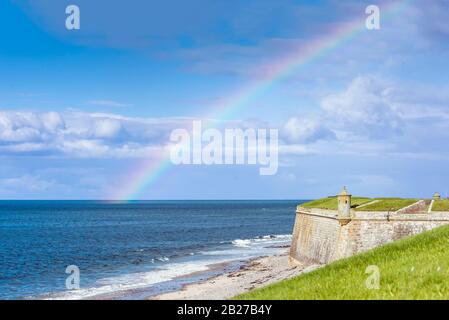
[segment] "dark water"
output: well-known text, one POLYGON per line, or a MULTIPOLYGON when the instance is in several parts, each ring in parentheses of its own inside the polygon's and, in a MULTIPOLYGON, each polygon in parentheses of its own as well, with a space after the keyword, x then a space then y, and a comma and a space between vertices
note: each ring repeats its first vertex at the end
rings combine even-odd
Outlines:
POLYGON ((99 293, 107 293, 166 281, 193 271, 203 270, 207 264, 252 257, 265 254, 274 247, 288 243, 294 220, 295 206, 302 201, 156 201, 124 203, 85 201, 0 201, 0 299, 39 297, 44 294, 56 292, 67 298, 89 297, 99 293), (66 292, 65 281, 68 276, 65 272, 68 265, 76 265, 80 270, 81 290, 66 292))

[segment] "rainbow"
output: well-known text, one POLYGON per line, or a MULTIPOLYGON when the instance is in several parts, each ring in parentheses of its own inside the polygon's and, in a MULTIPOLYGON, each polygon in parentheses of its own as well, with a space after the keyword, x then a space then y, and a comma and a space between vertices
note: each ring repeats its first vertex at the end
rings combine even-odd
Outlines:
MULTIPOLYGON (((311 42, 306 45, 299 48, 294 52, 283 59, 275 62, 267 68, 269 71, 216 105, 212 107, 212 111, 205 118, 223 121, 231 119, 234 114, 246 106, 257 97, 274 86, 280 81, 317 60, 356 37, 366 30, 365 25, 366 16, 362 14, 360 19, 344 23, 338 26, 330 33, 324 37, 311 42)), ((170 169, 172 165, 169 156, 167 155, 152 161, 145 159, 130 173, 126 174, 120 191, 108 198, 125 201, 139 198, 142 194, 170 169)), ((381 22, 401 11, 408 4, 414 0, 401 0, 390 2, 388 5, 380 6, 381 12, 381 22)), ((213 121, 209 120, 209 125, 213 121)))

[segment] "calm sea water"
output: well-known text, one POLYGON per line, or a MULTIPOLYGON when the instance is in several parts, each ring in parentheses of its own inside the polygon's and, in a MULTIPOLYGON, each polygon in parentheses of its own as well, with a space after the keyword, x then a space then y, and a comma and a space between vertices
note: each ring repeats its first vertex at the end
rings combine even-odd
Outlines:
POLYGON ((289 243, 294 221, 295 206, 302 201, 145 201, 126 203, 87 201, 0 201, 0 299, 55 298, 87 298, 102 294, 110 294, 119 291, 142 288, 173 288, 176 279, 192 272, 208 270, 210 264, 241 260, 272 253, 289 243), (65 272, 68 265, 76 265, 80 270, 80 290, 68 291, 65 286, 67 276, 65 272))

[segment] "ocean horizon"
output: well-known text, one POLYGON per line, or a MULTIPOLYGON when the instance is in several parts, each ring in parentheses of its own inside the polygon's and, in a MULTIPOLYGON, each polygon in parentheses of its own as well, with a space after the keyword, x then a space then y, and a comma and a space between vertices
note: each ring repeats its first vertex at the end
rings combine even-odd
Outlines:
POLYGON ((200 280, 226 268, 235 268, 244 262, 257 257, 279 253, 290 244, 296 205, 306 200, 143 200, 129 201, 77 200, 0 200, 0 232, 2 236, 0 270, 0 299, 72 299, 93 298, 103 295, 132 299, 139 299, 160 293, 179 289, 184 284, 200 280), (80 290, 66 290, 67 266, 76 266, 80 271, 80 290))

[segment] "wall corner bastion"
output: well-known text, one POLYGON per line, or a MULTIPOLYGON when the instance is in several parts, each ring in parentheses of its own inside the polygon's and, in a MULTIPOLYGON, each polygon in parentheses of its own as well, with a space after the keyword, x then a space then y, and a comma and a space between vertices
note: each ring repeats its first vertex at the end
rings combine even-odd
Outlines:
POLYGON ((296 209, 296 215, 290 252, 290 260, 292 264, 302 261, 314 262, 324 264, 362 252, 407 236, 414 235, 434 228, 449 223, 449 212, 428 210, 430 201, 418 200, 412 204, 395 211, 372 211, 358 210, 350 206, 350 193, 344 195, 344 200, 349 199, 349 209, 344 202, 344 208, 331 209, 311 208, 298 205, 296 209))

